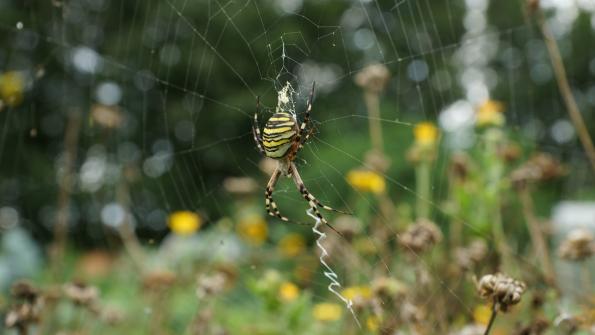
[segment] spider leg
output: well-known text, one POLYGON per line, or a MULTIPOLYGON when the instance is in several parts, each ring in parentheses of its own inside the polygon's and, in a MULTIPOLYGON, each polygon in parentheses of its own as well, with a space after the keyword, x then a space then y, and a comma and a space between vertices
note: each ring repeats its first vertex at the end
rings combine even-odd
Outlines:
POLYGON ((273 173, 266 187, 265 192, 265 204, 267 212, 270 216, 274 216, 285 222, 290 222, 290 220, 284 216, 280 214, 280 212, 275 202, 272 197, 272 193, 282 171, 278 166, 273 173))
POLYGON ((303 182, 293 162, 291 164, 291 170, 293 179, 296 185, 304 199, 307 200, 315 216, 323 223, 342 236, 342 234, 329 224, 327 220, 321 214, 317 207, 320 207, 328 210, 335 211, 343 213, 330 207, 323 205, 308 191, 303 182))
POLYGON ((252 128, 252 131, 254 139, 261 154, 265 155, 265 152, 262 145, 262 137, 260 132, 260 128, 258 124, 258 114, 260 110, 259 96, 257 99, 256 111, 254 115, 254 120, 252 128))
POLYGON ((310 128, 306 134, 306 129, 310 122, 310 114, 312 109, 312 105, 313 97, 315 89, 315 82, 313 81, 312 86, 308 100, 307 106, 304 117, 303 122, 300 124, 299 129, 294 139, 294 144, 296 149, 292 152, 289 158, 292 162, 295 158, 295 157, 306 141, 314 131, 314 128, 310 128))

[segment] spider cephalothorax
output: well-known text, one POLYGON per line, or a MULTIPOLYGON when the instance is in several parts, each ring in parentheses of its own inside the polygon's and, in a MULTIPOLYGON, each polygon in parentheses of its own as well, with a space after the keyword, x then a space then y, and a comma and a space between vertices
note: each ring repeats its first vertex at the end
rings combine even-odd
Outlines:
POLYGON ((315 84, 313 82, 303 121, 299 124, 294 113, 288 110, 288 106, 291 106, 290 91, 291 87, 289 83, 279 92, 277 111, 269 118, 263 130, 263 136, 258 125, 258 113, 261 106, 257 98, 257 110, 254 116, 253 133, 256 143, 261 153, 270 158, 277 160, 278 164, 269 181, 265 190, 265 203, 268 214, 287 222, 291 221, 281 214, 272 196, 275 185, 281 175, 292 177, 303 198, 307 200, 313 212, 323 223, 328 224, 319 212, 318 207, 328 210, 340 212, 321 203, 307 190, 294 163, 297 154, 311 134, 312 129, 308 130, 315 84))

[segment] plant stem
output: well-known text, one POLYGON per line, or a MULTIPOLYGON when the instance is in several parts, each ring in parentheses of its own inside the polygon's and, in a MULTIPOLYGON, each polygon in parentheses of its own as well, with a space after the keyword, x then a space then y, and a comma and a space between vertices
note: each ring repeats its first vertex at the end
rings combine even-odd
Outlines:
POLYGON ((484 335, 488 335, 494 323, 497 313, 498 308, 497 303, 495 300, 493 301, 491 317, 490 318, 488 324, 484 333, 484 335))
POLYGON ((79 134, 81 123, 81 117, 77 111, 72 111, 69 115, 64 138, 64 156, 59 184, 58 207, 54 229, 54 240, 51 252, 54 274, 58 274, 63 261, 68 231, 68 227, 70 200, 75 177, 74 172, 76 159, 79 134))
POLYGON ((520 186, 519 195, 521 202, 524 217, 528 227, 534 249, 535 254, 539 257, 546 281, 551 285, 555 287, 555 276, 551 260, 550 259, 545 238, 534 213, 534 208, 532 199, 527 186, 520 186))
POLYGON ((372 145, 373 148, 379 152, 383 152, 383 148, 382 131, 380 119, 379 94, 372 92, 366 91, 364 96, 367 109, 369 116, 369 128, 372 145))
POLYGON ((555 38, 551 32, 542 12, 540 10, 537 15, 539 24, 550 58, 551 63, 555 74, 559 89, 565 103, 567 111, 591 164, 593 170, 595 173, 595 147, 589 134, 583 118, 581 114, 568 82, 566 70, 555 38))
POLYGON ((417 193, 416 210, 417 218, 420 219, 422 218, 429 219, 430 213, 431 191, 431 163, 425 160, 421 160, 416 167, 416 183, 417 193))

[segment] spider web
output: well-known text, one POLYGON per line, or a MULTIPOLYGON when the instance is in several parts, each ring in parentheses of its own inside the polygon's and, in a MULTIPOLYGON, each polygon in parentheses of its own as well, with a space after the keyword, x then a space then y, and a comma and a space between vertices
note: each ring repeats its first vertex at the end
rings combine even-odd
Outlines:
MULTIPOLYGON (((125 116, 121 128, 102 133, 93 127, 82 126, 83 136, 79 145, 81 185, 88 199, 77 200, 70 211, 83 220, 72 220, 73 230, 86 230, 96 237, 81 244, 102 244, 114 217, 101 214, 116 204, 113 191, 127 164, 137 164, 139 179, 132 187, 130 209, 141 241, 159 240, 167 234, 166 215, 175 210, 186 209, 200 212, 208 223, 204 234, 225 225, 225 218, 236 220, 238 198, 222 188, 222 181, 228 176, 249 176, 259 181, 258 195, 263 193, 266 179, 250 130, 257 96, 263 106, 259 120, 264 121, 277 107, 277 92, 289 81, 296 89, 296 115, 301 119, 311 82, 317 83, 311 121, 317 130, 296 160, 308 188, 322 203, 356 213, 355 203, 362 202, 370 207, 371 216, 382 216, 377 204, 365 194, 349 189, 345 176, 348 170, 365 165, 363 157, 369 148, 368 115, 362 98, 352 99, 360 93, 352 78, 370 62, 387 66, 393 75, 383 96, 381 121, 387 155, 393 163, 385 174, 393 201, 408 203, 419 201, 405 158, 407 138, 411 138, 415 122, 438 120, 446 135, 432 170, 434 200, 427 199, 436 219, 446 215, 439 202, 447 197, 446 183, 449 151, 469 145, 475 134, 458 116, 490 97, 508 102, 506 116, 523 142, 566 158, 581 171, 587 170, 582 150, 574 144, 574 135, 558 96, 544 45, 516 3, 511 9, 519 13, 503 19, 488 16, 489 1, 357 1, 341 4, 341 14, 325 15, 324 4, 285 0, 273 3, 181 0, 115 2, 82 0, 44 4, 0 2, 1 6, 15 10, 18 20, 0 22, 1 40, 19 42, 0 54, 1 70, 18 69, 25 73, 32 102, 19 109, 6 109, 1 117, 0 158, 3 162, 4 188, 10 190, 10 183, 23 184, 22 200, 45 188, 55 189, 55 178, 32 175, 36 183, 25 182, 17 170, 27 164, 27 153, 9 153, 11 147, 36 148, 23 134, 34 130, 53 143, 48 153, 37 155, 59 166, 65 115, 75 109, 88 119, 91 105, 118 106, 125 116), (550 100, 536 101, 546 90, 552 92, 550 100), (549 115, 543 115, 542 108, 552 105, 549 115), (103 171, 94 179, 93 171, 103 171), (249 24, 257 29, 243 30, 249 24)), ((344 285, 367 284, 378 271, 397 279, 403 272, 380 255, 381 243, 395 243, 400 233, 386 217, 382 223, 390 233, 387 241, 368 240, 376 251, 360 265, 349 257, 354 247, 340 239, 329 260, 344 285), (368 275, 356 272, 358 265, 370 270, 368 275)), ((579 14, 595 16, 595 9, 584 2, 568 5, 558 1, 544 1, 542 6, 552 12, 551 24, 559 38, 569 35, 579 14)), ((305 222, 307 206, 291 182, 281 180, 274 194, 283 215, 305 222)), ((44 240, 52 226, 53 206, 32 201, 32 208, 19 208, 17 199, 4 199, 2 206, 14 206, 27 221, 39 218, 42 224, 29 227, 44 240)), ((437 284, 435 290, 448 292, 457 307, 472 315, 473 309, 456 292, 457 283, 444 279, 442 269, 432 268, 425 257, 414 255, 437 284)), ((309 230, 270 219, 269 232, 274 238, 295 230, 314 241, 309 230)), ((334 301, 327 293, 328 280, 318 273, 312 281, 312 291, 317 301, 334 301)), ((584 107, 595 105, 595 88, 589 82, 576 87, 584 107)), ((228 252, 227 244, 240 242, 215 237, 205 249, 215 254, 228 252)), ((590 180, 587 172, 570 177, 562 193, 574 195, 573 188, 590 180)), ((233 295, 224 299, 233 306, 256 305, 256 301, 233 295)), ((538 268, 537 262, 523 254, 514 253, 527 267, 538 268)), ((581 50, 595 73, 593 50, 581 50)), ((261 271, 262 261, 243 259, 261 271)), ((264 200, 257 196, 255 201, 264 216, 264 200)), ((423 306, 430 309, 435 291, 423 306)), ((316 264, 306 263, 312 271, 321 271, 316 264)), ((274 252, 273 246, 266 243, 263 250, 274 252)), ((206 268, 215 268, 215 259, 211 259, 206 268)), ((252 251, 266 260, 266 252, 252 251)), ((247 269, 240 276, 253 276, 247 269)), ((490 241, 489 234, 476 232, 490 241)), ((571 76, 581 70, 570 68, 571 76)), ((324 214, 332 222, 334 214, 324 214)), ((314 245, 307 251, 317 253, 314 245)))

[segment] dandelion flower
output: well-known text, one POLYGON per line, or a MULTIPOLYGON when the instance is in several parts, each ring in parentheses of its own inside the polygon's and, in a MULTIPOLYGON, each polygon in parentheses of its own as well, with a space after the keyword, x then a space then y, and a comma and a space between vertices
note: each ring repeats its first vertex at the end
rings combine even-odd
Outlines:
POLYGON ((10 71, 0 75, 0 100, 4 101, 8 106, 14 107, 18 105, 22 102, 24 93, 25 85, 25 78, 20 72, 16 71, 10 71))
POLYGON ((372 294, 372 292, 370 288, 365 286, 352 286, 345 288, 342 292, 342 294, 346 299, 351 300, 356 300, 361 299, 365 300, 370 298, 372 294))
POLYGON ((284 282, 280 285, 278 293, 280 299, 285 302, 289 302, 293 301, 298 297, 299 293, 299 288, 294 284, 290 282, 284 282))
POLYGON ((284 236, 279 242, 278 247, 280 252, 283 256, 290 257, 294 257, 300 254, 304 251, 306 243, 302 235, 295 233, 291 233, 284 236))
POLYGON ((319 303, 313 306, 313 315, 316 320, 323 321, 335 321, 341 318, 343 310, 341 306, 337 304, 333 303, 319 303))
POLYGON ((430 122, 422 122, 415 125, 414 129, 414 133, 415 143, 420 146, 433 146, 436 144, 439 134, 438 128, 434 124, 430 122))
POLYGON ((386 186, 384 177, 377 173, 369 170, 358 169, 356 170, 351 170, 347 175, 347 181, 351 186, 359 191, 364 192, 368 192, 376 194, 380 194, 385 192, 386 186))
POLYGON ((504 106, 502 102, 491 100, 487 100, 480 105, 477 111, 476 116, 476 126, 481 127, 485 127, 494 126, 498 127, 503 125, 505 121, 505 117, 503 114, 504 106))
POLYGON ((188 211, 178 211, 173 213, 169 215, 168 224, 169 228, 177 235, 190 235, 196 232, 200 227, 202 223, 200 218, 198 214, 194 212, 188 211))
POLYGON ((257 246, 262 245, 266 239, 268 235, 268 228, 266 222, 262 216, 256 214, 248 215, 241 219, 236 228, 237 233, 242 239, 250 244, 257 246))

